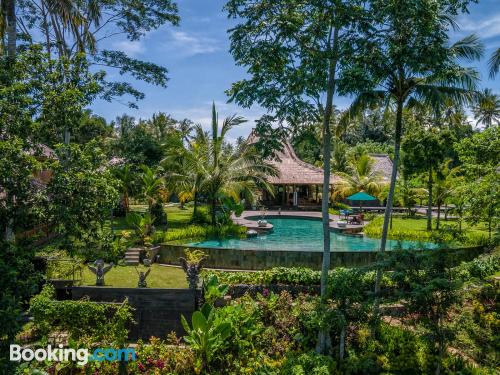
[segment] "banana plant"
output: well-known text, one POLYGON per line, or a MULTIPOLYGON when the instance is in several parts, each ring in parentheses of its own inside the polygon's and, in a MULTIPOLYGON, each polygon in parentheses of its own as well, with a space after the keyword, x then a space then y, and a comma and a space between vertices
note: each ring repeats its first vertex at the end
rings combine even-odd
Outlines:
POLYGON ((200 310, 193 313, 191 327, 184 316, 181 316, 181 322, 187 334, 184 338, 186 342, 197 355, 200 362, 201 370, 207 370, 218 352, 222 350, 226 344, 226 341, 231 334, 231 324, 222 320, 217 317, 216 309, 209 304, 205 303, 200 310))

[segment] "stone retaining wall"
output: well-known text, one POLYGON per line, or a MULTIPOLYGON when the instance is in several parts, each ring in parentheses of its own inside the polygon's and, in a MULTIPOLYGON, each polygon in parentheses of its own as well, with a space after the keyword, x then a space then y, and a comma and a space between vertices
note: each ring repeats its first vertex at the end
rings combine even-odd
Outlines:
POLYGON ((136 323, 131 328, 129 339, 136 340, 140 338, 146 340, 153 336, 163 338, 173 330, 179 336, 185 334, 180 321, 181 315, 184 315, 189 321, 192 314, 195 310, 195 291, 188 289, 133 288, 95 287, 88 287, 73 287, 71 291, 73 300, 77 300, 82 298, 88 296, 91 301, 102 302, 123 302, 126 297, 130 305, 135 309, 134 314, 134 319, 136 323))
MULTIPOLYGON (((204 264, 208 268, 260 270, 276 267, 307 267, 317 270, 321 270, 322 260, 322 252, 298 251, 250 250, 209 248, 194 247, 204 251, 208 256, 204 264)), ((374 263, 377 259, 377 252, 373 251, 340 251, 331 253, 331 269, 339 266, 348 267, 353 267, 366 266, 374 263)), ((185 250, 191 248, 187 246, 175 244, 162 244, 159 251, 160 259, 160 263, 179 265, 179 257, 184 256, 185 250)), ((484 251, 483 247, 476 247, 464 249, 453 249, 449 250, 460 254, 461 260, 470 260, 484 251)))

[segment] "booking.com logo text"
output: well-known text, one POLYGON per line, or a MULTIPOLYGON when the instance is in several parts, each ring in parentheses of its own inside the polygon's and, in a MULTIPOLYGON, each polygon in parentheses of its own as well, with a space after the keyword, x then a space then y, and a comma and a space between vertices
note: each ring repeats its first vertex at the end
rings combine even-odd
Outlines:
POLYGON ((10 361, 46 361, 62 362, 73 361, 82 366, 86 364, 90 361, 136 361, 136 353, 134 349, 130 348, 115 349, 113 348, 97 348, 91 354, 89 350, 84 348, 77 349, 69 348, 64 348, 61 344, 54 348, 50 344, 45 348, 24 348, 18 345, 10 345, 10 361))

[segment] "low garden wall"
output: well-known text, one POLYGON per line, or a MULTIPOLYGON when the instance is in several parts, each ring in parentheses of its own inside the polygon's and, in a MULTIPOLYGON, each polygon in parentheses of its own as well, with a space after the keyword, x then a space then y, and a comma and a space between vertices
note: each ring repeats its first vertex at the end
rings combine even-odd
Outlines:
MULTIPOLYGON (((321 270, 322 260, 322 252, 299 251, 255 250, 224 249, 212 248, 205 248, 195 247, 206 253, 208 257, 205 261, 204 266, 210 268, 254 270, 262 270, 277 267, 306 267, 317 270, 321 270)), ((331 261, 330 268, 341 267, 357 267, 370 265, 376 262, 378 253, 374 251, 340 251, 331 253, 331 261)), ((179 265, 179 257, 183 257, 186 249, 191 248, 186 246, 175 244, 162 244, 159 251, 160 259, 160 263, 179 265)), ((452 249, 447 251, 456 252, 458 257, 465 261, 471 259, 485 251, 483 247, 452 249)))
POLYGON ((126 297, 129 303, 134 309, 134 320, 136 323, 131 328, 129 338, 135 340, 140 338, 147 340, 152 336, 164 338, 169 332, 174 331, 179 336, 185 333, 181 324, 181 314, 189 318, 195 310, 195 291, 188 289, 133 288, 97 287, 88 286, 90 287, 73 287, 71 291, 73 300, 77 300, 87 296, 91 301, 102 302, 123 302, 126 297))

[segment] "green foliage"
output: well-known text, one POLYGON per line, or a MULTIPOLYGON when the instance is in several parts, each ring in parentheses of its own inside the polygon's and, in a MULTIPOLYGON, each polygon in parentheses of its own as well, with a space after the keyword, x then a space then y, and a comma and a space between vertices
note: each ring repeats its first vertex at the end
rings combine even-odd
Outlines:
POLYGON ((353 342, 353 348, 344 362, 341 367, 342 373, 351 374, 362 373, 367 374, 390 373, 403 373, 424 374, 428 373, 429 348, 425 340, 416 333, 404 328, 390 325, 385 323, 380 323, 376 330, 371 330, 367 325, 361 325, 356 333, 353 342))
POLYGON ((219 284, 217 276, 213 275, 206 280, 204 280, 203 287, 203 297, 206 303, 211 304, 209 305, 214 305, 216 301, 224 297, 227 293, 229 289, 229 286, 224 284, 219 284))
POLYGON ((483 131, 474 133, 471 137, 465 137, 459 140, 454 146, 464 170, 471 178, 475 179, 492 172, 498 167, 498 156, 500 153, 500 128, 496 126, 483 131))
POLYGON ((57 231, 67 237, 73 237, 81 240, 85 233, 102 229, 104 223, 109 217, 112 209, 118 200, 118 192, 116 188, 117 183, 109 170, 101 167, 106 159, 102 151, 93 141, 83 146, 73 145, 57 147, 57 152, 59 159, 53 166, 53 176, 48 186, 48 193, 51 197, 51 214, 57 226, 57 231))
POLYGON ((218 319, 217 310, 209 304, 204 304, 200 310, 193 313, 191 327, 183 315, 181 319, 182 324, 187 334, 184 338, 191 348, 199 357, 200 362, 196 364, 202 370, 209 368, 214 358, 227 344, 227 340, 231 333, 231 325, 227 322, 218 319))
POLYGON ((155 242, 168 242, 189 239, 212 238, 222 238, 231 236, 244 237, 246 234, 246 228, 238 225, 230 224, 223 226, 211 227, 199 225, 191 225, 178 229, 173 229, 163 232, 158 231, 155 235, 155 242))
POLYGON ((82 273, 85 266, 84 264, 84 260, 78 257, 71 257, 67 251, 50 247, 46 247, 43 251, 37 252, 37 257, 42 257, 46 259, 46 268, 45 277, 49 280, 59 279, 64 280, 71 280, 74 278, 81 281, 83 277, 82 273))
POLYGON ((476 258, 469 262, 463 262, 458 266, 453 269, 453 271, 457 277, 465 281, 473 279, 479 279, 483 280, 499 271, 500 271, 500 253, 496 252, 495 253, 482 255, 476 258))
POLYGON ((287 357, 285 362, 279 372, 279 374, 304 375, 329 375, 335 373, 337 362, 330 356, 326 356, 318 354, 314 352, 300 353, 292 353, 287 357))
MULTIPOLYGON (((128 366, 129 374, 134 374, 154 373, 154 371, 181 375, 192 375, 195 364, 195 357, 192 350, 183 346, 179 346, 179 339, 172 334, 164 342, 158 338, 152 337, 148 343, 141 340, 137 343, 136 352, 137 360, 128 366)), ((102 374, 111 375, 116 374, 116 370, 102 374)))
POLYGON ((131 309, 127 302, 120 304, 107 304, 92 302, 86 300, 74 301, 69 300, 61 301, 55 301, 55 289, 47 284, 40 293, 31 299, 29 312, 33 315, 34 328, 41 343, 47 343, 50 334, 54 332, 67 332, 69 340, 73 340, 93 347, 97 344, 102 345, 106 343, 118 347, 125 344, 128 334, 129 325, 132 321, 131 309))
POLYGON ((9 346, 22 326, 22 312, 27 301, 37 289, 37 284, 41 276, 35 272, 33 265, 33 252, 27 249, 19 247, 7 242, 0 241, 0 287, 1 291, 0 298, 0 324, 1 328, 0 343, 0 373, 11 373, 13 364, 12 362, 8 361, 8 354, 9 346))
POLYGON ((151 236, 153 233, 153 224, 155 220, 150 213, 141 214, 136 212, 131 212, 126 216, 126 220, 127 224, 133 228, 138 239, 141 245, 151 245, 151 236))
POLYGON ((33 178, 32 173, 40 167, 40 163, 36 159, 30 146, 17 137, 7 140, 0 140, 0 184, 3 196, 0 199, 0 229, 3 236, 6 232, 6 226, 10 226, 12 231, 15 228, 24 227, 29 228, 29 225, 33 223, 33 219, 43 217, 42 212, 37 210, 37 204, 43 203, 43 198, 32 182, 33 178))

